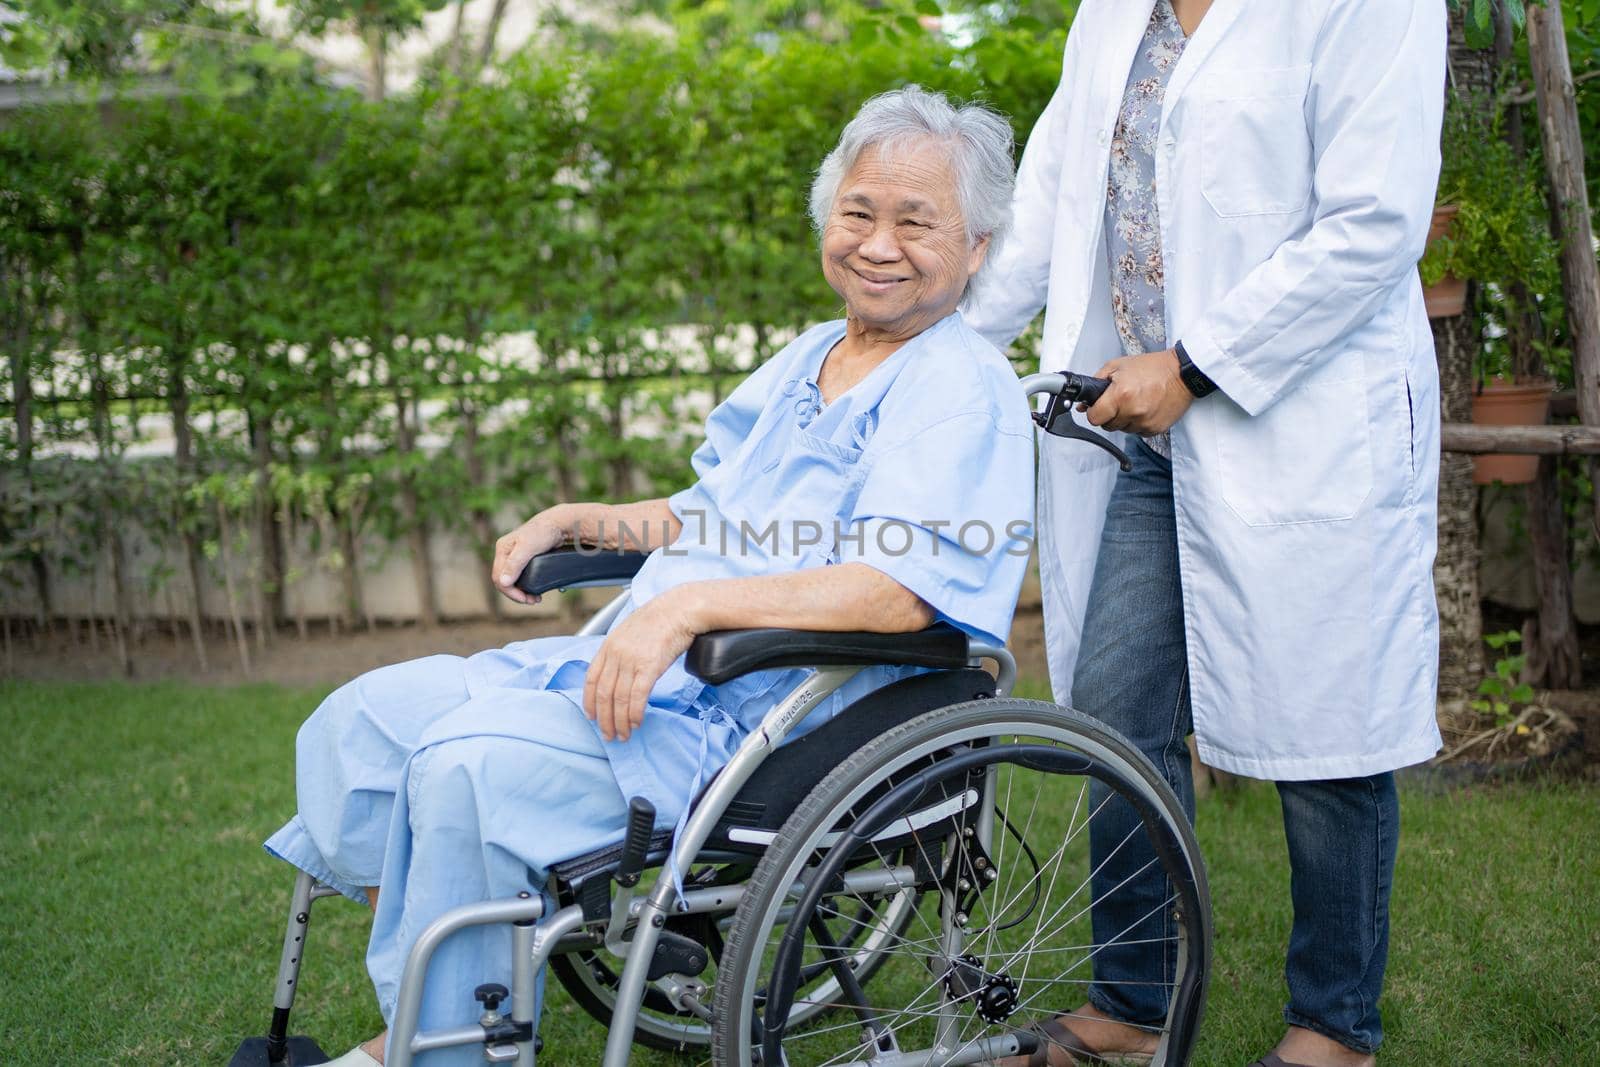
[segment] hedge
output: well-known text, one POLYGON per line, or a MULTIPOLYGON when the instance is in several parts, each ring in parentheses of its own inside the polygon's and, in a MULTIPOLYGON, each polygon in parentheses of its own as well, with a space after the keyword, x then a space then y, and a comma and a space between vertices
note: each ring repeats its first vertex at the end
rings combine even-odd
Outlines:
POLYGON ((262 641, 285 616, 285 587, 318 575, 286 573, 285 543, 310 538, 322 576, 342 582, 345 623, 364 621, 361 546, 393 543, 410 555, 425 622, 436 616, 429 536, 466 527, 485 549, 503 520, 560 499, 632 496, 679 486, 705 405, 799 328, 839 312, 821 278, 804 205, 811 173, 865 97, 910 82, 995 103, 1025 135, 1059 77, 1060 33, 998 32, 965 49, 886 24, 843 48, 791 32, 715 49, 640 35, 601 52, 559 48, 528 54, 481 85, 435 85, 376 104, 316 83, 276 83, 236 97, 197 93, 168 100, 24 111, 0 128, 0 344, 10 417, 0 422, 0 582, 46 626, 57 612, 51 589, 66 575, 92 575, 111 592, 106 621, 119 636, 129 627, 134 583, 158 584, 199 640, 204 618, 225 607, 242 647, 248 629, 262 641), (141 459, 155 424, 171 425, 168 454, 141 459))

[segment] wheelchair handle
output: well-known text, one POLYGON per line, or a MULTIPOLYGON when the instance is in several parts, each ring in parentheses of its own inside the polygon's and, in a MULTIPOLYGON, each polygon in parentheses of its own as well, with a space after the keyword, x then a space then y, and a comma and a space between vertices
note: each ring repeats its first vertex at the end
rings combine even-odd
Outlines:
POLYGON ((621 888, 632 888, 638 884, 648 855, 655 822, 656 810, 651 802, 643 796, 636 796, 630 799, 627 826, 623 843, 623 849, 614 879, 621 888))
POLYGON ((1111 385, 1110 380, 1067 372, 1062 375, 1065 380, 1061 392, 1067 400, 1093 406, 1111 385))
POLYGON ((1048 433, 1054 436, 1080 440, 1102 449, 1114 457, 1123 471, 1131 470, 1131 463, 1126 454, 1107 437, 1081 426, 1072 415, 1073 405, 1080 402, 1091 405, 1098 401, 1110 385, 1108 380, 1067 372, 1030 375, 1022 380, 1025 393, 1030 397, 1042 393, 1050 393, 1050 400, 1044 411, 1033 413, 1034 421, 1048 433))

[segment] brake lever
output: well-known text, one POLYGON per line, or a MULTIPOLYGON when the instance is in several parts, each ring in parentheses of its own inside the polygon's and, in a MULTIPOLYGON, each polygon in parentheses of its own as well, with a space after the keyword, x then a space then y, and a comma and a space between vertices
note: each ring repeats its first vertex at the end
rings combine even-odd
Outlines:
POLYGON ((1115 458, 1123 472, 1131 471, 1131 462, 1127 455, 1107 437, 1084 428, 1073 417, 1071 407, 1080 401, 1092 406, 1110 385, 1109 381, 1067 372, 1062 375, 1065 380, 1062 388, 1052 394, 1045 411, 1032 414, 1036 423, 1053 436, 1083 441, 1105 450, 1115 458))

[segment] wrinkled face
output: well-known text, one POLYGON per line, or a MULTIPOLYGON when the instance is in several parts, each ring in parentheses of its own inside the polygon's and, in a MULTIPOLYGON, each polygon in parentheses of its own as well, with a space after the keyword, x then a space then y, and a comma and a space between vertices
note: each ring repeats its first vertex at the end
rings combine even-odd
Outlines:
POLYGON ((969 279, 982 264, 987 238, 970 248, 957 197, 955 175, 940 145, 931 143, 882 158, 875 148, 867 148, 841 181, 822 236, 822 266, 828 283, 846 303, 849 316, 867 328, 907 339, 955 310, 969 279))

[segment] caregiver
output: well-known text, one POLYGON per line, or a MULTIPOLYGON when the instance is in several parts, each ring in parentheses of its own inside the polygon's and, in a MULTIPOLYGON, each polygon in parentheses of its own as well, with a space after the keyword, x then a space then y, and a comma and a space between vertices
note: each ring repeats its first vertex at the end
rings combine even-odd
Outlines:
MULTIPOLYGON (((1149 756, 1193 813, 1187 733, 1210 766, 1278 783, 1288 844, 1294 921, 1287 952, 1287 1035, 1258 1064, 1359 1065, 1374 1062, 1399 814, 1392 771, 1436 752, 1437 613, 1432 586, 1440 418, 1435 359, 1415 265, 1423 248, 1438 174, 1446 32, 1441 0, 1083 0, 1066 47, 1062 82, 1029 139, 1015 197, 1016 238, 995 259, 968 322, 1003 347, 1045 306, 1042 368, 1092 371, 1113 383, 1086 418, 1106 430, 1127 431, 1133 469, 1119 476, 1104 456, 1046 437, 1039 520, 1049 662, 1055 693, 1123 732, 1149 756)), ((1153 1050, 1173 969, 1170 893, 1138 834, 1120 849, 1135 814, 1096 820, 1091 845, 1096 897, 1095 940, 1126 942, 1098 953, 1087 1005, 1037 1026, 1050 1041, 1027 1062, 1043 1066, 1097 1061, 1093 1053, 1153 1050)))

